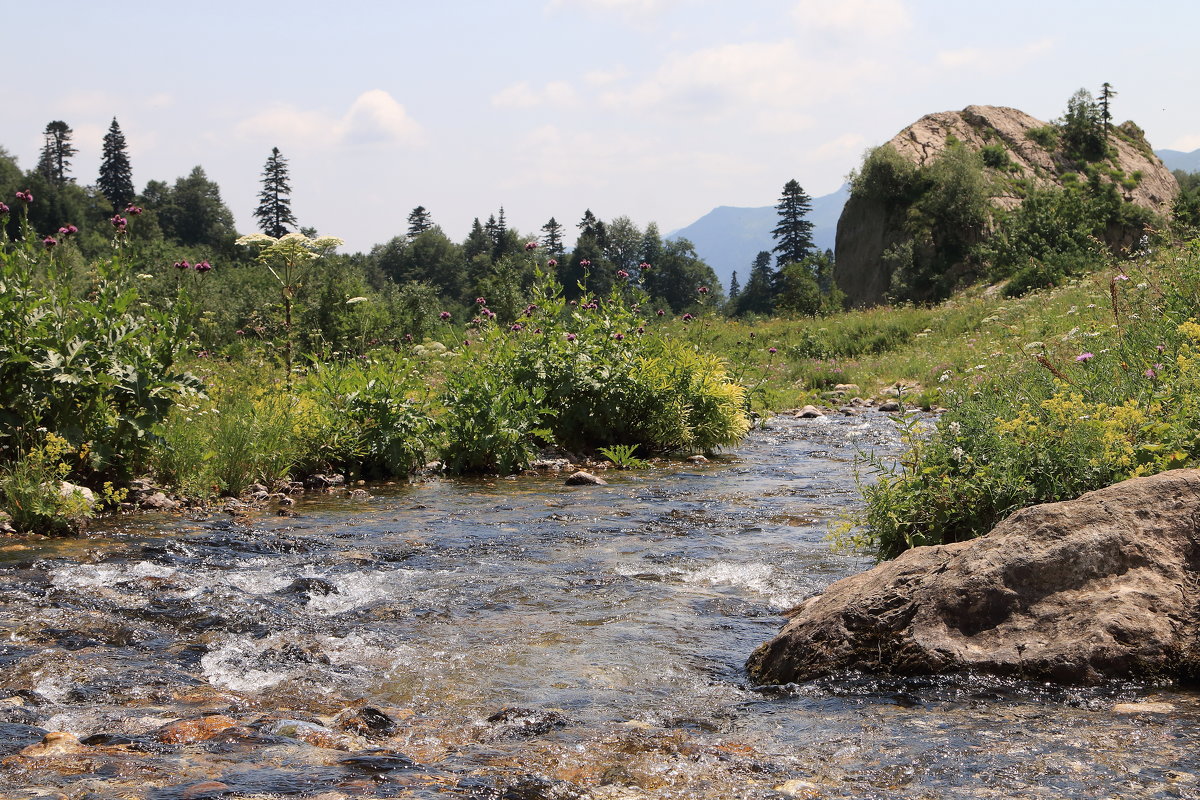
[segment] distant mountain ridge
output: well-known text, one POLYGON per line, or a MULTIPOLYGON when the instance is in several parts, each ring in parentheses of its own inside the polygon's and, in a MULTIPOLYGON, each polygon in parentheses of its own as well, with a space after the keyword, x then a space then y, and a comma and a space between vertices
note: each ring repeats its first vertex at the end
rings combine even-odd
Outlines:
POLYGON ((1153 151, 1169 170, 1181 170, 1185 172, 1200 172, 1200 149, 1189 152, 1185 152, 1167 149, 1153 151))
MULTIPOLYGON (((692 242, 698 255, 713 268, 724 287, 728 290, 733 271, 738 273, 740 283, 744 286, 755 257, 760 251, 773 249, 775 242, 770 232, 778 225, 778 213, 772 205, 764 207, 741 207, 719 206, 690 225, 668 233, 667 239, 685 238, 692 242)), ((807 217, 814 224, 813 239, 818 250, 833 249, 836 236, 837 221, 849 195, 849 185, 845 184, 833 193, 813 198, 811 211, 807 217)))

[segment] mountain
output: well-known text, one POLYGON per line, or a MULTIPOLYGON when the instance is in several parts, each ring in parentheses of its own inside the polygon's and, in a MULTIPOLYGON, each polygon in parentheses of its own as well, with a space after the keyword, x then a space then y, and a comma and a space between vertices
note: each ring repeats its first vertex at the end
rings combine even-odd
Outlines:
MULTIPOLYGON (((770 232, 778 223, 778 215, 774 206, 752 208, 721 206, 687 226, 669 233, 667 239, 685 238, 693 243, 699 256, 712 267, 727 290, 733 272, 737 270, 740 283, 744 286, 755 257, 760 251, 773 249, 775 242, 770 232)), ((847 183, 833 193, 814 198, 808 218, 814 224, 813 239, 818 250, 834 249, 837 222, 849 194, 849 187, 847 183)))
POLYGON ((1165 149, 1153 151, 1170 171, 1181 170, 1185 172, 1200 172, 1200 149, 1188 152, 1165 149))

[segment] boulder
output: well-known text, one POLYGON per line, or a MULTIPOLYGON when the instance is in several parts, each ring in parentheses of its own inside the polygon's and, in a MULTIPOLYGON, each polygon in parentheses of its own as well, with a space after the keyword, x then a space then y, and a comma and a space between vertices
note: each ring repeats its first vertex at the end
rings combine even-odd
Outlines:
POLYGON ((849 670, 901 675, 936 674, 970 670, 1071 683, 1092 683, 1109 678, 1192 680, 1200 676, 1200 470, 1174 470, 1154 476, 1130 480, 1068 501, 1036 506, 1019 511, 980 539, 947 545, 915 548, 866 572, 841 580, 794 609, 782 633, 752 653, 747 667, 754 680, 772 685, 800 681, 849 670))
POLYGON ((581 470, 573 473, 565 480, 565 485, 571 486, 580 485, 607 485, 607 481, 590 473, 581 470))
POLYGON ((812 405, 806 405, 795 413, 795 418, 811 419, 824 417, 825 415, 821 410, 812 405))

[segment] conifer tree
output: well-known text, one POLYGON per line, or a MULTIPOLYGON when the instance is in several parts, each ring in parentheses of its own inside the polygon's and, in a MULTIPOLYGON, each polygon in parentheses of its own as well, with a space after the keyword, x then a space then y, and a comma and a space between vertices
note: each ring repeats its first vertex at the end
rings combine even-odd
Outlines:
POLYGON ((777 266, 802 261, 814 247, 812 236, 813 223, 805 218, 811 210, 811 198, 804 191, 796 180, 792 179, 785 184, 782 197, 776 208, 779 214, 779 224, 773 229, 772 234, 777 243, 772 252, 777 254, 777 266))
POLYGON ((548 255, 560 261, 565 251, 562 237, 563 226, 557 222, 555 218, 551 217, 547 223, 541 229, 544 235, 542 243, 548 255))
POLYGON ((75 179, 67 177, 70 166, 70 158, 78 152, 71 144, 72 129, 63 121, 53 121, 47 124, 44 133, 44 143, 37 167, 38 171, 53 185, 60 186, 75 179))
POLYGON ((114 116, 108 131, 103 140, 102 158, 97 186, 113 206, 114 211, 120 211, 133 202, 135 193, 125 138, 114 116))
POLYGON ((417 206, 410 214, 407 219, 409 227, 407 232, 408 238, 414 238, 433 227, 431 216, 424 206, 417 206))
POLYGON ((1101 114, 1101 118, 1103 125, 1106 138, 1111 129, 1111 124, 1110 101, 1112 97, 1118 94, 1109 82, 1104 82, 1101 89, 1099 102, 1101 114))
POLYGON ((731 275, 730 287, 728 297, 728 302, 731 307, 736 307, 736 305, 741 289, 736 270, 731 275))
POLYGON ((254 214, 263 233, 276 238, 282 237, 297 226, 297 221, 291 209, 291 189, 288 175, 287 160, 282 156, 278 147, 274 147, 265 165, 261 181, 262 187, 259 196, 259 204, 254 214))

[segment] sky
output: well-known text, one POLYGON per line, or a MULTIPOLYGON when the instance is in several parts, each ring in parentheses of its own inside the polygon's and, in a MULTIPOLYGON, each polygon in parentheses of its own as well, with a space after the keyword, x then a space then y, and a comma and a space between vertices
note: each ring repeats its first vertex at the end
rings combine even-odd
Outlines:
POLYGON ((43 3, 0 0, 5 35, 6 74, 0 86, 0 143, 27 169, 36 163, 46 122, 62 119, 75 130, 73 174, 81 185, 95 184, 103 136, 115 116, 126 136, 137 189, 151 179, 172 182, 199 164, 218 185, 242 233, 252 232, 262 171, 273 146, 288 159, 298 223, 346 240, 345 252, 364 251, 406 231, 409 211, 421 204, 454 240, 503 206, 509 226, 534 235, 551 216, 572 227, 588 208, 603 220, 626 214, 641 227, 654 220, 664 233, 687 225, 717 206, 770 206, 793 177, 812 197, 834 192, 870 147, 883 143, 924 114, 981 104, 1013 106, 1047 121, 1060 115, 1073 91, 1110 82, 1117 91, 1112 116, 1140 123, 1154 148, 1200 149, 1199 61, 1192 56, 1200 19, 1200 3, 1147 0, 1139 4, 1053 0, 986 3, 934 0, 448 0, 376 0, 103 4, 73 0, 43 3))

